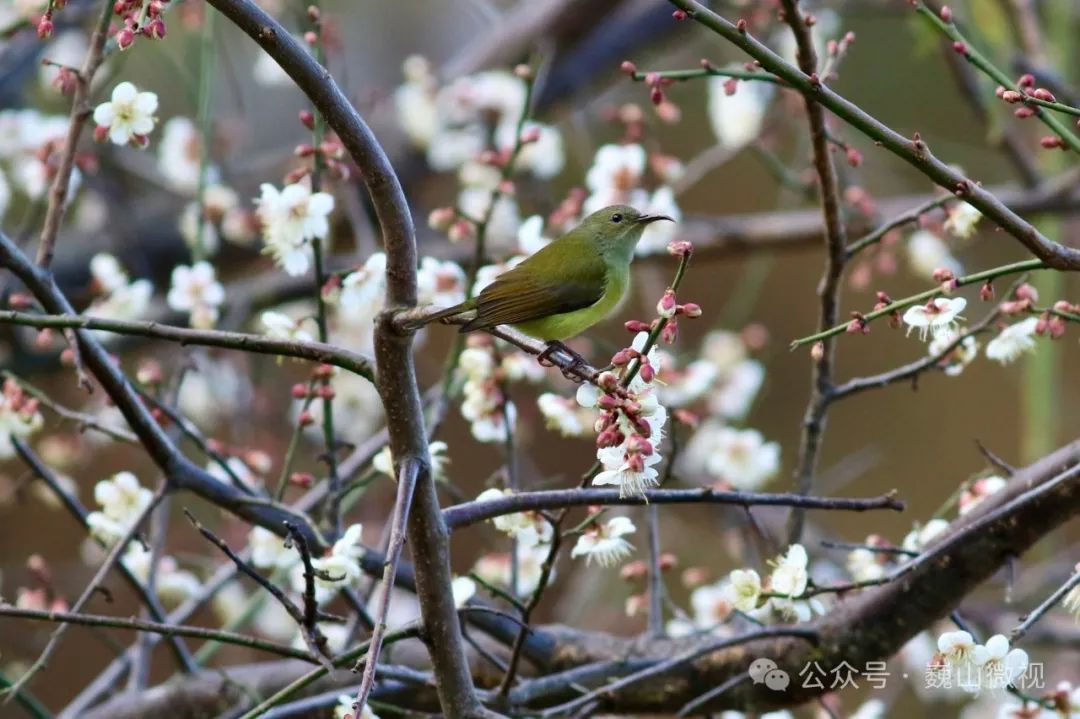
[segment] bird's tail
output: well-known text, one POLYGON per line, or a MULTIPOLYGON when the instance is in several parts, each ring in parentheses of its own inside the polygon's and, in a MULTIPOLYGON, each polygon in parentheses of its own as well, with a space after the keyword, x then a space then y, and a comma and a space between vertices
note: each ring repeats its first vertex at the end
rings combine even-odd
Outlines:
POLYGON ((471 300, 454 306, 442 309, 432 314, 406 322, 405 327, 410 330, 417 330, 433 322, 446 320, 474 309, 474 304, 471 300))

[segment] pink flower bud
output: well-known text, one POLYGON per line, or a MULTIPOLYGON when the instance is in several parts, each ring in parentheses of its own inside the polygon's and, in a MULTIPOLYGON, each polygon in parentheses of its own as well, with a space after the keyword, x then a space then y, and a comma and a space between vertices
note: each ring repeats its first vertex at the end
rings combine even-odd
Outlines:
POLYGON ((606 392, 615 392, 619 387, 618 378, 611 372, 603 372, 597 379, 596 385, 606 392))
POLYGON ((428 220, 429 227, 437 231, 444 232, 450 228, 456 218, 456 210, 452 207, 442 207, 434 209, 429 215, 428 220))
POLYGON ((1051 315, 1047 321, 1050 337, 1053 339, 1058 339, 1063 336, 1066 330, 1066 323, 1064 319, 1055 315, 1051 315))
POLYGON ((54 25, 51 19, 51 15, 47 13, 39 20, 37 27, 37 34, 39 38, 43 40, 51 37, 54 30, 54 25))
POLYGON ((932 278, 937 282, 944 282, 954 278, 953 272, 947 268, 936 268, 932 274, 932 278))
POLYGON ((115 40, 118 48, 122 51, 131 47, 135 39, 135 32, 129 27, 125 26, 116 33, 115 40))
POLYGON ((819 340, 812 345, 810 353, 811 357, 815 362, 819 361, 824 358, 825 350, 824 343, 819 340))
POLYGON ((995 294, 994 289, 990 281, 986 281, 980 288, 980 300, 988 302, 994 300, 995 294))
POLYGON ((627 349, 622 349, 613 356, 610 363, 616 366, 624 366, 630 362, 634 355, 633 350, 627 349))
POLYGON ((1015 298, 1019 300, 1027 300, 1033 303, 1038 302, 1039 296, 1037 289, 1029 283, 1022 283, 1016 290, 1014 294, 1015 298))
POLYGON ((310 110, 304 109, 299 112, 299 119, 302 125, 309 130, 314 130, 315 124, 315 116, 310 110))
POLYGON ((667 250, 670 255, 683 257, 687 257, 691 255, 693 251, 692 243, 688 241, 672 241, 667 245, 667 250))
POLYGON ((25 310, 33 305, 33 298, 27 293, 16 292, 11 294, 8 299, 8 304, 11 309, 16 310, 25 310))
POLYGON ((316 32, 310 30, 304 33, 304 41, 309 45, 315 45, 318 41, 318 36, 316 32))
POLYGON ((598 434, 596 442, 597 446, 601 448, 616 446, 621 443, 622 439, 621 434, 618 430, 613 427, 609 427, 598 434))
POLYGON ((1048 102, 1056 102, 1056 99, 1052 92, 1045 88, 1037 88, 1032 94, 1033 97, 1040 100, 1048 102))
POLYGON ((1006 88, 1004 86, 998 85, 995 90, 995 96, 1000 99, 1003 99, 1004 93, 1006 92, 1006 88))
POLYGON ((473 233, 473 228, 472 224, 465 220, 461 219, 453 222, 448 231, 448 236, 451 242, 459 242, 467 239, 471 237, 473 233))
POLYGON ((655 370, 652 365, 646 362, 641 367, 639 373, 643 381, 647 383, 651 383, 655 377, 655 370))
POLYGON ((1017 84, 1019 86, 1022 88, 1026 88, 1033 87, 1035 83, 1034 75, 1030 73, 1026 73, 1019 78, 1017 84))
POLYGON ((846 151, 847 162, 851 167, 858 168, 863 163, 863 157, 860 151, 852 147, 848 147, 846 151))
POLYGON ((738 31, 745 34, 747 31, 747 21, 741 18, 737 21, 736 26, 738 31))
POLYGON ((622 400, 609 394, 602 394, 597 401, 597 406, 604 410, 611 411, 621 406, 622 400))
POLYGON ((664 94, 662 90, 658 87, 653 87, 650 93, 650 100, 654 105, 659 106, 664 100, 664 94))
POLYGON ((948 23, 952 23, 953 15, 951 9, 947 6, 942 6, 939 12, 939 16, 944 22, 948 23))
POLYGON ((678 336, 678 322, 673 319, 666 324, 661 332, 661 340, 666 344, 674 344, 678 336))
POLYGON ((688 15, 685 10, 677 9, 672 14, 673 19, 677 21, 682 21, 687 19, 688 15))
POLYGON ((637 71, 637 67, 633 62, 628 60, 624 60, 620 66, 620 70, 624 73, 628 75, 634 75, 637 71))
POLYGON ((1040 145, 1045 149, 1049 149, 1064 148, 1066 145, 1064 141, 1061 137, 1054 135, 1040 137, 1040 145))
POLYGON ((681 314, 690 319, 695 319, 701 317, 702 313, 701 307, 695 303, 686 303, 678 307, 677 314, 681 314))
POLYGON ((663 318, 669 318, 674 316, 676 311, 677 305, 674 289, 668 288, 657 304, 656 309, 659 316, 663 318))
POLYGON ((159 40, 164 38, 167 33, 166 25, 163 19, 159 18, 156 18, 149 23, 145 30, 145 34, 151 38, 159 40))
POLYGON ((1031 306, 1031 302, 1028 300, 1005 301, 999 305, 998 309, 1001 314, 1009 316, 1023 313, 1031 306))
POLYGON ((651 330, 651 324, 638 320, 630 320, 624 323, 624 326, 626 330, 634 334, 642 332, 647 332, 651 330))
POLYGON ((1000 96, 1002 100, 1008 103, 1017 103, 1022 101, 1023 95, 1019 92, 1012 90, 1005 90, 1000 96))
POLYGON ((955 52, 962 55, 967 55, 968 51, 966 44, 960 41, 955 41, 952 46, 955 52))
POLYGON ((1034 109, 1027 106, 1017 108, 1014 112, 1014 116, 1020 119, 1025 119, 1030 117, 1036 114, 1034 109))
POLYGON ((631 472, 640 473, 644 471, 645 466, 643 457, 639 454, 632 454, 627 457, 627 467, 631 472))
POLYGON ((303 472, 294 472, 290 475, 288 480, 290 484, 306 489, 311 487, 315 483, 315 478, 311 473, 303 472))
POLYGON ((1047 319, 1045 313, 1039 318, 1035 328, 1035 333, 1041 336, 1047 332, 1048 326, 1049 324, 1047 319))
POLYGON ((524 130, 521 136, 521 144, 536 143, 540 138, 541 132, 539 127, 531 127, 524 130))
POLYGON ((295 383, 291 389, 291 396, 295 399, 304 399, 308 397, 308 390, 307 386, 301 383, 295 383))
POLYGON ((93 137, 95 142, 103 142, 108 138, 109 127, 104 125, 99 125, 94 128, 93 137))
POLYGON ((528 64, 522 63, 515 66, 513 71, 516 77, 523 80, 531 80, 533 77, 533 70, 528 64))

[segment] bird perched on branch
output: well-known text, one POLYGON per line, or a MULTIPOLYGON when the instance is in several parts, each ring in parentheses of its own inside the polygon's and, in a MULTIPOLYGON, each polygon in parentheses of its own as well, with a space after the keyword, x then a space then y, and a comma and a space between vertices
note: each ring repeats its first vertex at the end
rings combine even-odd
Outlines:
POLYGON ((625 297, 629 284, 629 270, 636 246, 648 225, 659 220, 674 221, 667 216, 643 214, 629 205, 615 205, 598 210, 584 219, 580 224, 497 278, 474 298, 430 315, 416 324, 424 324, 437 320, 447 321, 467 314, 471 315, 460 328, 462 332, 489 329, 497 325, 510 325, 527 335, 546 342, 548 346, 538 359, 542 361, 558 348, 577 358, 562 342, 580 334, 615 311, 625 297))

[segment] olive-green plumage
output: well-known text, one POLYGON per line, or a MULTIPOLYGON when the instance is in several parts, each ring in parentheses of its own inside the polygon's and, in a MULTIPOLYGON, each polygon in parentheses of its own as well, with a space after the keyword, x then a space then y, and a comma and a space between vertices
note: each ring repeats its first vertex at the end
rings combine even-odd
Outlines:
POLYGON ((497 278, 475 298, 437 313, 430 320, 451 317, 475 310, 475 316, 462 325, 461 332, 484 329, 502 324, 511 325, 529 336, 546 341, 562 341, 578 335, 613 312, 624 298, 629 285, 629 269, 636 246, 648 224, 668 217, 642 214, 630 206, 617 205, 602 209, 588 216, 577 226, 497 278))

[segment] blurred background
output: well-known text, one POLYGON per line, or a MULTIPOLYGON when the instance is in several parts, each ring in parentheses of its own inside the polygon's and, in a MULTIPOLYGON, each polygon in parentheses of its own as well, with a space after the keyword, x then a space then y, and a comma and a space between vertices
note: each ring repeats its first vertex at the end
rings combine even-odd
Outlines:
MULTIPOLYGON (((656 112, 645 84, 632 82, 618 67, 628 58, 642 71, 742 63, 741 54, 697 25, 671 21, 671 6, 654 0, 354 3, 323 1, 328 66, 391 154, 416 215, 422 255, 465 260, 472 249, 427 226, 431 209, 454 205, 460 188, 456 172, 435 172, 407 136, 394 99, 407 57, 422 54, 441 82, 526 61, 538 70, 533 115, 562 134, 566 166, 549 180, 525 179, 516 188, 520 217, 551 213, 573 187, 581 186, 598 147, 625 138, 627 104, 640 108, 641 145, 701 173, 676 194, 682 218, 677 235, 709 246, 720 218, 774 216, 782 224, 815 207, 802 99, 788 92, 775 93, 752 140, 720 151, 705 78, 663 88, 673 111, 656 112)), ((1058 341, 1038 339, 1036 350, 1007 367, 980 356, 957 377, 938 373, 845 400, 831 408, 816 490, 842 496, 872 496, 895 489, 908 504, 906 513, 815 514, 808 541, 815 575, 836 575, 846 555, 816 546, 815 536, 859 542, 876 533, 898 544, 914 525, 930 520, 965 480, 988 473, 977 440, 1013 465, 1022 465, 1073 438, 1080 423, 1080 346, 1073 327, 1058 341)), ((935 153, 986 185, 1022 188, 1032 174, 1065 184, 1061 206, 1036 218, 1042 232, 1075 246, 1078 200, 1069 156, 1039 149, 1040 128, 1015 119, 978 77, 982 111, 968 102, 954 52, 902 2, 817 3, 821 40, 856 34, 838 68, 834 89, 904 136, 919 132, 935 153), (1000 146, 1007 136, 1020 151, 1020 163, 1000 146)), ((787 344, 816 330, 823 252, 814 238, 762 248, 750 240, 715 244, 694 259, 679 297, 703 307, 702 319, 683 323, 674 354, 692 358, 710 330, 737 332, 766 372, 747 416, 732 421, 780 445, 780 468, 763 488, 788 492, 809 390, 810 355, 787 344)), ((98 167, 87 169, 58 244, 57 276, 79 308, 91 301, 89 259, 98 252, 112 253, 134 277, 151 279, 157 289, 147 316, 183 322, 162 300, 173 267, 188 260, 183 217, 193 197, 162 180, 157 135, 145 151, 89 144, 98 167)), ((154 358, 170 377, 186 368, 179 406, 204 432, 239 456, 254 451, 269 459, 265 477, 275 478, 297 414, 288 388, 308 375, 298 362, 139 341, 111 344, 128 370, 154 358)), ((241 209, 250 213, 262 182, 278 183, 293 166, 292 149, 311 136, 295 118, 308 104, 251 41, 219 19, 212 36, 216 52, 210 156, 241 209)), ((57 594, 73 599, 93 572, 84 531, 12 459, 0 464, 0 589, 7 600, 32 579, 25 562, 30 553, 47 558, 57 594)), ((167 38, 109 58, 95 86, 95 99, 122 79, 158 94, 159 127, 173 117, 197 118, 204 36, 201 2, 172 2, 167 38)), ((700 566, 712 582, 738 566, 765 566, 740 510, 673 506, 660 508, 662 545, 680 564, 667 578, 673 601, 690 611, 682 571, 700 566)), ((66 116, 69 100, 57 94, 42 56, 77 65, 96 4, 73 2, 62 14, 73 21, 46 44, 24 31, 7 33, 0 49, 0 98, 6 115, 30 107, 45 116, 66 116)), ((570 384, 554 373, 509 390, 519 412, 515 444, 522 482, 526 487, 570 486, 593 461, 592 439, 564 438, 546 428, 534 398, 544 390, 571 397, 570 384)), ((853 222, 865 228, 920 203, 935 191, 926 178, 838 122, 831 130, 863 158, 856 168, 836 154, 853 222)), ((225 236, 214 263, 229 295, 219 327, 259 331, 257 309, 303 306, 312 289, 310 277, 286 278, 260 250, 256 237, 237 242, 225 236)), ((1066 577, 1077 560, 1075 526, 1050 537, 1016 564, 1010 592, 1002 575, 964 602, 974 624, 988 631, 1035 605, 1066 577)), ((587 569, 564 558, 539 618, 628 634, 644 628, 644 616, 626 617, 625 601, 639 590, 611 570, 587 569)), ((158 474, 142 451, 87 435, 46 411, 46 427, 33 438, 38 451, 92 504, 94 483, 126 469, 153 487, 158 474)), ((929 288, 933 282, 907 249, 911 225, 851 265, 842 294, 842 314, 872 309, 878 289, 897 299, 929 288)), ((58 359, 57 343, 4 325, 1 364, 67 407, 106 417, 101 396, 85 397, 58 359)), ((449 445, 447 504, 479 494, 504 467, 501 446, 476 442, 453 402, 438 436, 449 445)), ((634 263, 635 293, 623 310, 579 347, 598 364, 628 340, 621 321, 650 318, 676 263, 663 252, 634 263)), ((337 200, 328 266, 340 271, 363 264, 378 247, 362 187, 355 176, 331 186, 337 200)), ((113 655, 104 633, 75 628, 36 693, 53 709, 68 701, 113 655)), ((924 356, 926 345, 878 321, 868 336, 841 335, 837 348, 839 378, 877 373, 924 356)), ((974 0, 953 6, 974 42, 1013 76, 1024 69, 1008 1, 974 0)), ((187 506, 234 544, 242 544, 248 529, 186 494, 172 499, 169 552, 198 577, 218 561, 178 514, 187 506)), ((967 272, 1027 258, 1020 244, 982 220, 971 239, 956 239, 941 230, 943 213, 930 213, 923 221, 967 272)), ((1080 7, 1064 0, 1036 3, 1046 23, 1047 59, 1067 86, 1076 63, 1080 7)), ((1055 642, 1027 646, 1033 661, 1046 661, 1047 685, 1078 676, 1077 627, 1062 613, 1044 621, 1061 630, 1055 642)), ((40 651, 50 627, 0 620, 0 662, 11 677, 40 651)), ((14 182, 2 228, 33 250, 43 206, 14 182)), ((505 536, 481 525, 455 535, 454 570, 464 574, 483 554, 509 549, 505 536)), ((370 483, 350 514, 375 544, 393 498, 386 478, 370 483)), ((725 17, 752 17, 759 34, 783 51, 786 31, 769 2, 715 3, 725 17)), ((338 416, 343 437, 358 445, 380 427, 374 397, 360 392, 338 416)), ((924 704, 907 681, 886 688, 892 716, 960 716, 962 703, 924 704)), ((423 387, 438 384, 454 330, 432 327, 418 354, 423 387)), ((1046 300, 1080 299, 1075 276, 1038 273, 1029 278, 1046 300)), ((294 468, 318 474, 319 437, 314 433, 301 441, 294 468)), ((262 3, 288 26, 302 32, 302 3, 262 3)), ((973 287, 962 290, 971 322, 990 309, 973 287)), ((784 515, 760 509, 754 516, 779 537, 784 515)), ((221 664, 258 658, 228 647, 216 656, 221 664)), ((644 511, 632 510, 639 553, 645 546, 644 511)), ((116 607, 135 606, 115 579, 116 607)), ((155 676, 167 676, 169 658, 159 649, 155 676)), ((898 658, 890 662, 894 675, 911 669, 898 658)), ((996 284, 1001 299, 1010 280, 996 284)))

